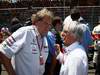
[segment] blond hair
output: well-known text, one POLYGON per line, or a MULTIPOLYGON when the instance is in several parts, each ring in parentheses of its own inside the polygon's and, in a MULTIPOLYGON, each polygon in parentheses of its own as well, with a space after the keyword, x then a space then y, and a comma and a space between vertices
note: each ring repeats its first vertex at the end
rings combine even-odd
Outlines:
POLYGON ((31 20, 34 25, 35 21, 36 14, 32 14, 31 19, 31 20))
POLYGON ((31 20, 33 24, 34 23, 37 21, 39 21, 42 20, 45 16, 49 16, 52 20, 53 16, 53 13, 47 9, 45 8, 42 9, 35 14, 32 14, 31 20))

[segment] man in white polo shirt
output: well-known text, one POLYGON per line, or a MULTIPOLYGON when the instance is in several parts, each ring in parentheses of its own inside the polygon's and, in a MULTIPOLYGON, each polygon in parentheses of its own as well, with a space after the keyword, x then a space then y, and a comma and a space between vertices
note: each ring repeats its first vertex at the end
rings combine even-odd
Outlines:
POLYGON ((48 46, 46 37, 45 37, 48 31, 51 24, 53 14, 52 13, 52 12, 44 8, 45 9, 43 9, 39 11, 33 16, 32 17, 32 22, 34 25, 23 27, 20 28, 16 31, 3 42, 0 46, 0 63, 1 61, 4 65, 9 75, 42 75, 44 71, 45 62, 47 58, 48 54, 48 46), (12 65, 16 67, 15 68, 14 70, 11 64, 11 61, 10 60, 14 55, 15 57, 15 65, 12 65))
POLYGON ((84 28, 80 25, 84 25, 83 24, 77 21, 70 21, 69 25, 68 22, 67 23, 65 19, 64 21, 63 32, 62 30, 61 34, 63 41, 64 45, 63 46, 63 51, 64 49, 63 53, 59 51, 61 50, 60 49, 59 45, 55 45, 57 46, 57 54, 58 54, 57 58, 61 63, 62 64, 61 67, 60 71, 60 75, 88 75, 88 61, 86 53, 84 48, 80 42, 82 38, 84 32, 84 28))

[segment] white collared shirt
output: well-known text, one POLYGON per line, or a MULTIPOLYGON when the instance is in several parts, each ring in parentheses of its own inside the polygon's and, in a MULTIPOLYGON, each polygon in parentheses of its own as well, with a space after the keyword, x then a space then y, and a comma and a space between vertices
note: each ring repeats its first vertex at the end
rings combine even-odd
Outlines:
MULTIPOLYGON (((35 27, 31 26, 26 26, 28 27, 23 27, 19 29, 15 32, 2 43, 0 48, 2 47, 1 52, 5 54, 8 58, 12 58, 13 54, 15 57, 15 69, 16 75, 43 75, 45 64, 41 65, 40 66, 39 55, 40 54, 36 38, 36 35, 39 35, 35 27)), ((45 63, 48 55, 48 46, 46 37, 44 37, 43 46, 42 50, 41 52, 43 56, 43 57, 45 63)))
POLYGON ((63 61, 65 62, 63 63, 62 64, 60 72, 60 75, 88 75, 88 61, 87 56, 83 47, 81 45, 80 46, 78 42, 76 42, 74 43, 69 46, 65 48, 65 50, 64 54, 62 53, 60 53, 57 57, 58 60, 60 60, 60 62, 63 61))

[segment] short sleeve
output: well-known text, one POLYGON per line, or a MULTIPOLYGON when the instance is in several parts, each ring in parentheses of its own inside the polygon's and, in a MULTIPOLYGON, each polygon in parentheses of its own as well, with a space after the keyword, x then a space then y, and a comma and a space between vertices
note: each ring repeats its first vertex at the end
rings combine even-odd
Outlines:
POLYGON ((1 45, 2 49, 1 52, 3 52, 6 56, 10 58, 19 51, 20 51, 23 46, 24 43, 26 38, 27 32, 22 30, 23 29, 20 29, 15 32, 5 40, 3 42, 1 45))

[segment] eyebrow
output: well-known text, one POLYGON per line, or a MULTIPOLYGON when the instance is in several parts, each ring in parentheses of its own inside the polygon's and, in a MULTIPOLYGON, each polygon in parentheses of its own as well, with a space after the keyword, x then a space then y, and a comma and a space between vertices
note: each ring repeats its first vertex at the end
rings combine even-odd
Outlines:
POLYGON ((52 25, 47 22, 43 20, 42 19, 43 22, 49 25, 52 25))

